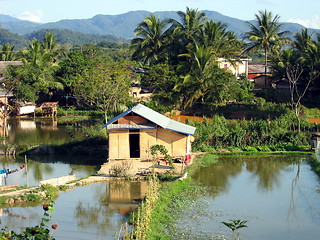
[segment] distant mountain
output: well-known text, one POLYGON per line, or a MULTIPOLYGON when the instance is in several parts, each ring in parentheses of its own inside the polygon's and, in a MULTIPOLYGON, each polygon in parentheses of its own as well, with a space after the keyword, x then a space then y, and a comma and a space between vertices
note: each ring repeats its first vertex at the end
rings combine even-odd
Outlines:
MULTIPOLYGON (((91 18, 87 19, 61 20, 61 21, 42 24, 33 23, 33 22, 19 20, 6 15, 0 15, 0 25, 5 28, 15 33, 22 34, 27 34, 44 29, 66 29, 82 33, 104 35, 113 35, 120 38, 130 39, 134 37, 134 30, 139 23, 151 13, 147 11, 133 11, 122 14, 114 15, 97 15, 91 18)), ((214 11, 204 10, 205 13, 209 20, 220 21, 227 24, 229 30, 233 31, 240 36, 243 33, 249 30, 246 21, 226 16, 214 11)), ((155 15, 161 17, 162 19, 167 18, 172 18, 178 20, 180 20, 176 11, 159 11, 154 13, 155 15)), ((299 32, 304 28, 303 26, 295 23, 285 23, 283 30, 287 30, 294 33, 299 32)), ((320 30, 310 29, 310 33, 315 32, 320 33, 320 30)))
POLYGON ((53 33, 55 36, 56 41, 60 43, 61 44, 65 44, 69 43, 73 45, 82 45, 86 43, 90 43, 95 44, 103 42, 123 42, 126 40, 122 40, 112 35, 87 34, 78 32, 66 29, 41 29, 41 30, 27 34, 24 35, 27 40, 31 42, 34 38, 35 39, 43 40, 46 33, 49 32, 53 33))
POLYGON ((22 48, 26 46, 27 46, 28 42, 23 36, 13 33, 6 29, 1 29, 0 27, 0 45, 2 45, 6 43, 10 43, 11 45, 15 47, 15 50, 18 49, 22 48))

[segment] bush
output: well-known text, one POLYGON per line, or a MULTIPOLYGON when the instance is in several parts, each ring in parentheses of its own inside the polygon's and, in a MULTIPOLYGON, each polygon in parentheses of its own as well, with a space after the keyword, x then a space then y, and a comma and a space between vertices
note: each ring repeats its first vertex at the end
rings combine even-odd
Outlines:
POLYGON ((250 146, 247 146, 242 148, 244 150, 242 151, 254 152, 258 152, 258 150, 254 147, 250 146))
POLYGON ((272 150, 268 147, 270 146, 257 146, 256 148, 258 151, 265 152, 271 151, 272 150))
POLYGON ((132 168, 132 163, 131 163, 127 161, 122 161, 122 162, 115 164, 109 168, 109 174, 115 177, 124 177, 128 176, 129 172, 132 168))
POLYGON ((240 152, 243 150, 241 148, 235 147, 228 147, 227 149, 231 152, 240 152))

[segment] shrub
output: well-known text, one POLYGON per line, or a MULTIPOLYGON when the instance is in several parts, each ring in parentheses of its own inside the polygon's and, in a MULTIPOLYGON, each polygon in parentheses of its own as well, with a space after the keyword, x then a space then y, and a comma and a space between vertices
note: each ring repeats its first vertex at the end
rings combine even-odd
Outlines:
POLYGON ((271 151, 272 150, 268 147, 270 146, 257 146, 256 148, 258 151, 265 152, 271 151))
POLYGON ((115 177, 123 177, 128 176, 129 172, 132 168, 132 163, 131 163, 127 161, 122 161, 122 162, 115 164, 109 168, 109 174, 115 177))
POLYGON ((231 152, 240 152, 243 150, 241 148, 235 147, 228 147, 227 149, 231 152))
POLYGON ((250 146, 247 146, 242 148, 243 150, 244 151, 255 152, 259 151, 254 147, 250 146))

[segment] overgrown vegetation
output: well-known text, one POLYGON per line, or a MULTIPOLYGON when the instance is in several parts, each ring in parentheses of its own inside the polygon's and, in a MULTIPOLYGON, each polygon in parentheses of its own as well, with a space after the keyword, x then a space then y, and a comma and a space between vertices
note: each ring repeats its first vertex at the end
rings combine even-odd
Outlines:
POLYGON ((244 151, 288 151, 308 149, 309 147, 309 141, 314 125, 307 121, 301 121, 301 128, 305 131, 299 132, 295 131, 296 124, 295 117, 290 111, 277 118, 272 120, 244 120, 232 121, 228 120, 224 117, 216 115, 210 119, 205 119, 205 121, 200 123, 189 123, 196 127, 196 136, 195 141, 192 146, 194 151, 206 151, 213 152, 217 149, 225 148, 231 151, 243 150, 244 151))

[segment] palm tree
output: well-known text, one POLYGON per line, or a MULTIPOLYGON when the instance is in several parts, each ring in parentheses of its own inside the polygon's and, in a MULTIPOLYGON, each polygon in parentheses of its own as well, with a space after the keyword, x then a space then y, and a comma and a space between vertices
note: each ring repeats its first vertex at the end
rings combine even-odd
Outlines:
POLYGON ((185 92, 184 101, 184 108, 192 106, 194 102, 199 99, 203 102, 205 101, 205 97, 208 92, 211 89, 213 81, 212 76, 213 70, 212 72, 213 67, 216 63, 212 54, 212 49, 209 47, 195 45, 195 51, 190 51, 190 53, 184 55, 189 58, 189 61, 184 62, 184 66, 189 70, 187 74, 183 77, 183 81, 176 84, 175 89, 185 92))
POLYGON ((296 49, 302 53, 307 51, 308 48, 314 44, 313 40, 314 34, 308 34, 308 29, 303 29, 302 28, 301 33, 297 33, 295 34, 294 39, 295 39, 293 44, 296 49))
POLYGON ((211 21, 206 22, 201 30, 200 38, 198 40, 199 44, 208 47, 212 47, 212 54, 217 57, 222 57, 229 60, 233 59, 237 56, 239 56, 242 50, 241 46, 242 46, 241 42, 240 42, 235 34, 231 31, 227 31, 227 25, 220 22, 216 22, 211 20, 211 21))
POLYGON ((1 57, 0 60, 3 61, 13 61, 15 56, 14 55, 14 51, 13 53, 14 46, 11 46, 10 43, 5 43, 2 47, 2 49, 0 57, 1 57))
POLYGON ((246 52, 249 52, 261 49, 263 49, 265 57, 265 75, 266 77, 267 69, 268 57, 268 53, 273 50, 278 49, 283 45, 290 42, 289 38, 285 37, 290 33, 287 31, 280 31, 280 29, 283 24, 279 23, 280 16, 278 15, 273 16, 271 12, 266 10, 258 12, 260 13, 255 15, 256 21, 255 25, 247 21, 250 31, 244 34, 244 40, 248 42, 246 42, 246 52))
POLYGON ((152 14, 143 20, 144 21, 139 24, 135 30, 135 37, 131 43, 131 47, 134 51, 132 55, 132 59, 135 60, 142 61, 142 63, 148 65, 161 62, 165 60, 164 51, 167 46, 168 46, 170 33, 173 31, 170 25, 171 21, 168 19, 161 20, 152 14))
POLYGON ((180 41, 181 41, 186 48, 190 44, 194 44, 196 43, 200 33, 206 21, 206 18, 205 13, 196 9, 189 9, 187 6, 186 12, 179 11, 177 12, 181 19, 181 23, 177 21, 173 20, 170 21, 172 21, 175 28, 175 38, 180 41))

